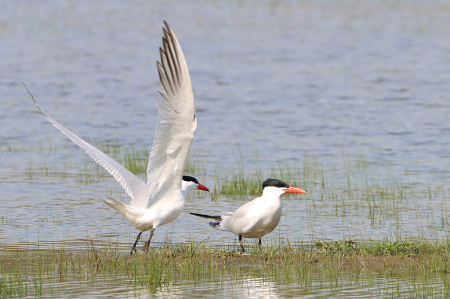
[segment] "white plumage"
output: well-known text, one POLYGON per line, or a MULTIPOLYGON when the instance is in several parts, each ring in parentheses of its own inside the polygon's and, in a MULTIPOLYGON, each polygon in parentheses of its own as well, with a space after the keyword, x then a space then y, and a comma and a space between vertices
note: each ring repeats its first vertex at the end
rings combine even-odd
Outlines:
POLYGON ((243 253, 245 250, 242 244, 242 238, 255 238, 259 239, 259 245, 261 245, 261 238, 265 235, 273 231, 278 225, 281 218, 282 207, 281 198, 285 193, 306 193, 306 191, 296 187, 290 186, 284 182, 276 179, 269 178, 262 183, 263 191, 263 195, 239 207, 235 212, 217 216, 213 216, 195 213, 190 214, 214 220, 217 222, 210 222, 210 226, 216 229, 228 231, 233 233, 238 236, 243 253))
POLYGON ((147 184, 120 164, 64 127, 47 114, 37 103, 32 96, 35 105, 51 123, 80 147, 96 162, 105 168, 122 186, 131 198, 130 205, 124 204, 111 198, 104 202, 121 213, 140 232, 132 249, 132 254, 142 232, 152 229, 150 237, 146 244, 146 251, 156 227, 169 223, 179 216, 184 207, 187 192, 195 188, 202 190, 210 191, 193 177, 183 177, 185 161, 197 127, 194 104, 194 100, 188 68, 181 48, 173 32, 165 21, 166 26, 163 30, 163 49, 160 48, 161 62, 157 62, 157 66, 162 90, 159 94, 162 98, 156 100, 160 118, 150 155, 147 170, 147 184))

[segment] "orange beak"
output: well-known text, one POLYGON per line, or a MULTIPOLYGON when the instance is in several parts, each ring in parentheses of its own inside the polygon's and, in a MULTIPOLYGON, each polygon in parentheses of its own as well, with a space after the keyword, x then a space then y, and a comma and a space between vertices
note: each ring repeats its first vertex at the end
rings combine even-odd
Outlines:
POLYGON ((307 193, 307 192, 299 188, 292 186, 289 187, 289 188, 285 190, 285 193, 307 193))
POLYGON ((197 187, 197 189, 205 191, 208 191, 209 193, 209 189, 205 186, 203 184, 199 184, 197 187))

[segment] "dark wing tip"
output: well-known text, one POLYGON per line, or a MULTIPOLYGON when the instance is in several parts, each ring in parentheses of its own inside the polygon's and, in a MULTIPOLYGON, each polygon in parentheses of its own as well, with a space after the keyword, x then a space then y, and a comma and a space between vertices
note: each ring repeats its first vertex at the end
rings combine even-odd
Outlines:
POLYGON ((167 28, 163 28, 163 33, 165 38, 166 37, 167 38, 169 34, 169 31, 165 29, 167 28))
POLYGON ((216 220, 220 222, 222 220, 222 216, 218 216, 208 215, 196 213, 191 213, 189 214, 194 215, 200 217, 216 220))
POLYGON ((41 109, 34 98, 30 91, 28 89, 24 82, 22 82, 26 90, 35 104, 39 109, 41 109))
MULTIPOLYGON (((170 26, 168 24, 164 19, 163 21, 167 29, 170 30, 170 26)), ((164 28, 163 29, 164 31, 164 28)))

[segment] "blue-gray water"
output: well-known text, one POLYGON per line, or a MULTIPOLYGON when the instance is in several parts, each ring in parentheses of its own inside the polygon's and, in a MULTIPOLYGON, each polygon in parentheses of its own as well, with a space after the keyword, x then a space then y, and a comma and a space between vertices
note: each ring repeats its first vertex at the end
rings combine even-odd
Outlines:
MULTIPOLYGON (((450 7, 445 1, 199 1, 192 3, 173 1, 45 1, 12 1, 0 4, 0 161, 0 243, 7 244, 22 241, 54 241, 89 238, 104 239, 109 237, 129 243, 136 232, 119 214, 105 206, 99 199, 112 193, 126 195, 111 176, 86 184, 75 176, 64 176, 63 161, 84 161, 84 153, 43 118, 33 104, 21 83, 24 82, 44 109, 54 118, 78 135, 89 140, 118 141, 121 145, 150 147, 158 119, 154 98, 159 87, 155 61, 159 59, 163 20, 169 22, 181 44, 189 66, 196 104, 198 127, 191 152, 210 167, 234 168, 240 160, 251 173, 253 167, 278 162, 300 164, 305 154, 326 161, 341 160, 343 155, 355 157, 363 153, 379 164, 380 176, 384 175, 383 165, 389 165, 394 175, 404 172, 405 165, 413 165, 406 183, 417 188, 438 188, 443 196, 400 203, 400 216, 383 219, 378 225, 371 225, 372 216, 363 207, 361 214, 335 212, 333 203, 317 200, 312 193, 286 199, 280 228, 266 239, 281 237, 304 241, 350 237, 385 238, 395 233, 445 236, 448 230, 446 200, 449 164, 450 104, 450 7), (35 165, 55 164, 61 173, 38 175, 35 165)), ((210 230, 206 222, 184 214, 171 224, 156 231, 155 242, 171 237, 176 243, 210 236, 211 241, 227 244, 234 242, 234 235, 210 230)), ((220 196, 216 202, 197 194, 188 201, 187 211, 232 211, 250 198, 231 200, 220 196)), ((202 178, 205 185, 215 186, 211 168, 202 178)))

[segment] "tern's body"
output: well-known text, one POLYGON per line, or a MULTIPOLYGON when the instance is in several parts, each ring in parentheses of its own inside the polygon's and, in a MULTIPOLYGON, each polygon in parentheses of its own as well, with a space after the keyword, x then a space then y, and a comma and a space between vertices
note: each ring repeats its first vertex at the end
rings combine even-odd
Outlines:
POLYGON ((185 202, 184 198, 180 196, 173 196, 173 202, 170 207, 163 204, 157 204, 150 209, 142 208, 136 208, 130 205, 123 205, 123 209, 119 206, 114 206, 116 203, 112 201, 105 201, 108 205, 114 208, 119 211, 122 215, 130 221, 134 228, 141 232, 144 232, 160 226, 171 222, 177 218, 181 213, 184 208, 185 202))
MULTIPOLYGON (((240 237, 239 238, 240 243, 243 238, 258 238, 261 245, 261 238, 265 235, 273 231, 278 225, 281 218, 282 207, 281 198, 285 193, 306 193, 304 190, 291 186, 279 180, 268 178, 263 184, 263 195, 247 203, 240 207, 234 212, 227 215, 216 216, 212 216, 194 213, 191 214, 209 219, 218 220, 218 222, 210 222, 211 226, 216 229, 229 231, 240 237)), ((242 251, 245 251, 243 246, 241 242, 242 251)))
POLYGON ((163 98, 157 100, 160 119, 149 158, 147 173, 148 180, 147 184, 120 164, 52 119, 35 101, 36 106, 53 125, 80 147, 92 158, 103 167, 120 183, 132 200, 129 205, 117 201, 113 199, 105 200, 106 204, 120 212, 140 232, 132 249, 132 254, 143 231, 151 230, 150 238, 146 244, 146 251, 156 227, 169 223, 178 217, 184 208, 186 194, 193 189, 209 190, 192 177, 183 176, 185 161, 197 127, 194 104, 194 100, 188 68, 183 53, 174 33, 166 23, 167 29, 163 28, 163 49, 160 48, 161 63, 157 63, 162 91, 158 94, 163 98))
POLYGON ((126 218, 130 221, 134 228, 141 232, 147 231, 171 222, 179 216, 183 210, 185 205, 185 197, 190 190, 196 189, 202 189, 201 184, 199 188, 197 183, 183 181, 182 183, 183 187, 180 193, 172 195, 171 197, 164 201, 160 201, 154 204, 150 209, 146 207, 136 207, 131 205, 127 205, 112 199, 108 200, 104 202, 118 211, 126 218))

